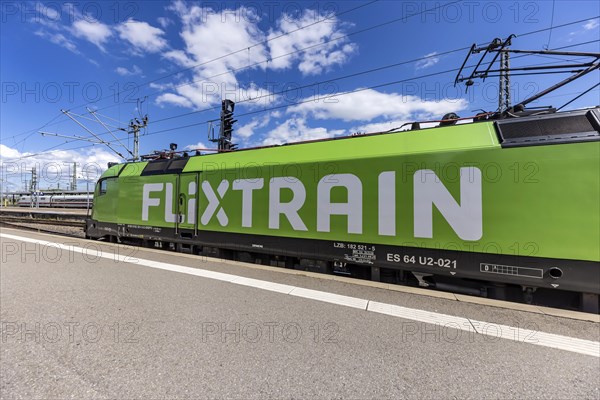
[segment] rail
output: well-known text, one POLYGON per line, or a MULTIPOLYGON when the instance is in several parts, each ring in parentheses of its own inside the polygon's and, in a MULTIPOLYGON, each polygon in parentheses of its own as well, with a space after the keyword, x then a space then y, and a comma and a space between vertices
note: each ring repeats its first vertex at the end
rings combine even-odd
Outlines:
POLYGON ((86 214, 77 212, 69 212, 52 210, 26 209, 0 209, 0 222, 11 223, 30 223, 80 227, 84 227, 86 222, 87 216, 86 214))

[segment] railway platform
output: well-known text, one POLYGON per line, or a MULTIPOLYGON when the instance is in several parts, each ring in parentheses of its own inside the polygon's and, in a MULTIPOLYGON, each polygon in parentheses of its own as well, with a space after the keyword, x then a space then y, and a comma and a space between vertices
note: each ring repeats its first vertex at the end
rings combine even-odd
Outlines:
POLYGON ((543 308, 523 305, 511 306, 490 300, 468 301, 465 297, 410 288, 392 290, 374 282, 355 283, 341 278, 236 262, 2 228, 0 233, 2 354, 0 361, 2 397, 103 398, 347 398, 598 398, 600 394, 600 323, 598 316, 561 310, 553 315, 543 308))

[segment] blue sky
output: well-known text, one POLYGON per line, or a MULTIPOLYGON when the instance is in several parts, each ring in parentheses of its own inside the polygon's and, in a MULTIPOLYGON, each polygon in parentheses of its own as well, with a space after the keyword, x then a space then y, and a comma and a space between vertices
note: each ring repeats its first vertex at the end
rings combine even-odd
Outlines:
MULTIPOLYGON (((387 130, 408 121, 440 118, 449 111, 464 116, 472 115, 479 109, 494 111, 497 105, 497 78, 489 78, 465 95, 464 86, 453 88, 454 72, 442 73, 460 66, 471 43, 486 43, 496 37, 524 34, 576 21, 583 22, 514 38, 513 48, 534 49, 554 48, 591 42, 568 50, 600 52, 599 3, 595 1, 405 1, 374 1, 164 2, 1 2, 0 71, 2 86, 0 154, 8 171, 7 163, 29 166, 52 162, 97 163, 100 167, 119 158, 104 146, 39 135, 38 129, 65 135, 92 136, 59 110, 69 110, 94 133, 115 141, 85 108, 93 109, 126 145, 129 137, 117 128, 126 126, 131 118, 147 114, 150 121, 141 142, 141 155, 166 148, 173 141, 181 148, 214 147, 207 139, 207 121, 218 118, 219 110, 201 111, 218 106, 225 96, 237 102, 236 114, 253 113, 239 117, 233 137, 243 147, 276 144, 362 132, 387 130), (368 73, 362 72, 416 59, 420 60, 368 73)), ((561 79, 559 75, 514 78, 513 95, 517 101, 561 79)), ((535 104, 559 106, 600 80, 597 72, 535 104)), ((557 58, 532 56, 513 60, 513 66, 560 62, 557 58)), ((599 105, 597 89, 572 104, 570 108, 599 105)))

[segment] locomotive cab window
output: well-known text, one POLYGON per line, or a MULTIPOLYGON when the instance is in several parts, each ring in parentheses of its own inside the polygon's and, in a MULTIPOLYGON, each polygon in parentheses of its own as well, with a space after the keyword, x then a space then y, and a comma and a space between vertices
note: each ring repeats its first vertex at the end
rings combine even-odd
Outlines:
POLYGON ((98 195, 102 195, 106 193, 106 180, 103 180, 98 183, 98 195))
POLYGON ((98 185, 98 189, 97 191, 99 196, 106 194, 109 186, 109 182, 113 182, 112 181, 117 178, 106 178, 99 181, 97 187, 98 185))

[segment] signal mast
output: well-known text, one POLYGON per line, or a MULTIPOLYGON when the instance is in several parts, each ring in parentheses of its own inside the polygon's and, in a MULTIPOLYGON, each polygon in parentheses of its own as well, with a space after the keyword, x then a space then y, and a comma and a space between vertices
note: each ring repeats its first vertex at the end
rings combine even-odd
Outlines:
POLYGON ((213 123, 218 120, 210 120, 208 140, 217 144, 219 152, 223 152, 232 151, 237 149, 237 144, 232 143, 233 124, 238 121, 233 116, 235 104, 232 100, 226 99, 222 101, 220 119, 219 137, 215 137, 213 123))

